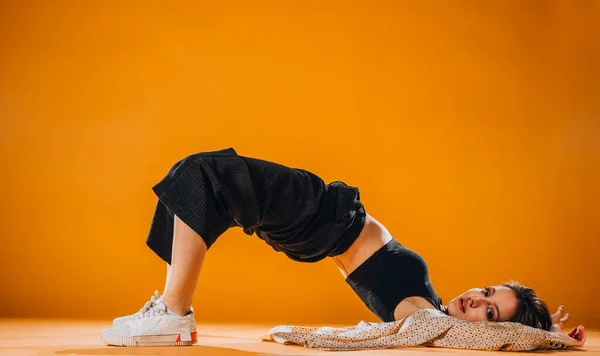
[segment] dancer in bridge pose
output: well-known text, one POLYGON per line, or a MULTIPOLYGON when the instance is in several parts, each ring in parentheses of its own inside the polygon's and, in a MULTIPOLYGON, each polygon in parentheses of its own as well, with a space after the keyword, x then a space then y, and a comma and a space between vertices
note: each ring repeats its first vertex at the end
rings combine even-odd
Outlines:
MULTIPOLYGON (((294 261, 309 263, 332 258, 350 287, 372 312, 384 322, 399 320, 423 308, 432 308, 466 321, 512 321, 542 329, 559 331, 569 315, 560 308, 552 317, 545 304, 532 289, 514 282, 469 289, 444 305, 430 281, 427 266, 423 258, 397 241, 380 222, 367 213, 360 199, 359 189, 338 181, 327 184, 316 175, 306 170, 287 167, 276 163, 238 155, 233 148, 192 154, 176 162, 161 181, 151 188, 159 197, 146 243, 167 265, 166 282, 162 296, 157 293, 137 313, 115 319, 112 327, 102 331, 102 340, 108 344, 132 346, 157 345, 190 345, 196 342, 196 328, 192 300, 205 254, 219 237, 231 227, 241 227, 247 235, 255 234, 277 251, 285 254, 294 261)), ((579 328, 570 335, 564 333, 566 345, 580 346, 585 335, 583 328, 579 328)))

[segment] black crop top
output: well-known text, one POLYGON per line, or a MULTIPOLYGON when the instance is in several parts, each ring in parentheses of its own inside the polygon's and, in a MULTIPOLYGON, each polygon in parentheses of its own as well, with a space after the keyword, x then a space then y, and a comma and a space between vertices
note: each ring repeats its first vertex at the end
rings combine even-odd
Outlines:
POLYGON ((346 281, 371 311, 375 313, 382 321, 387 322, 394 321, 394 311, 397 305, 407 297, 418 296, 426 298, 434 305, 436 309, 441 310, 442 300, 435 292, 429 278, 427 265, 424 259, 416 253, 399 244, 397 240, 393 239, 378 250, 356 269, 346 277, 346 281))

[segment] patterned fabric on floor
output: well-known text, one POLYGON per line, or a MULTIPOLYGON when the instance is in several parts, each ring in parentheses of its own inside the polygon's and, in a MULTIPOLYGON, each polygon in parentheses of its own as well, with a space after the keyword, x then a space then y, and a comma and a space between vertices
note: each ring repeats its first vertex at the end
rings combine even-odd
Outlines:
POLYGON ((468 322, 445 314, 435 309, 423 309, 398 321, 377 323, 361 321, 358 325, 340 328, 326 327, 292 326, 283 325, 272 328, 269 333, 272 340, 284 344, 295 344, 310 348, 335 351, 377 349, 424 346, 481 350, 524 351, 539 349, 558 349, 566 347, 560 334, 530 327, 519 323, 509 322, 468 322))

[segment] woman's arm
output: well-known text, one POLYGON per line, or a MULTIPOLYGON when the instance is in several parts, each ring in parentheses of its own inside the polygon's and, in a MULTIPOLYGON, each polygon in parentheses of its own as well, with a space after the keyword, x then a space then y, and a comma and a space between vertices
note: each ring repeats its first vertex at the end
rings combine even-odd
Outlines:
POLYGON ((557 349, 569 347, 580 347, 584 345, 586 337, 582 326, 577 327, 568 334, 560 332, 552 332, 527 326, 519 323, 505 322, 498 323, 492 322, 462 322, 453 326, 440 338, 433 341, 430 346, 452 348, 486 350, 519 351, 526 351, 540 349, 557 349))

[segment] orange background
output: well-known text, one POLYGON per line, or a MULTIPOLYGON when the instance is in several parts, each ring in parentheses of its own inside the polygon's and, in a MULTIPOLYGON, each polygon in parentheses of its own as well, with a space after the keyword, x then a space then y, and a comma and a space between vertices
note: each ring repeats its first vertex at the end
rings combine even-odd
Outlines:
MULTIPOLYGON (((231 2, 65 1, 2 1, 0 9, 0 129, 2 270, 0 316, 111 318, 137 311, 156 289, 162 292, 166 265, 144 245, 157 198, 151 189, 177 160, 191 153, 234 147, 239 153, 310 170, 329 182, 337 179, 359 187, 368 212, 385 224, 398 241, 421 254, 428 262, 433 283, 445 302, 467 289, 515 279, 534 287, 553 309, 561 302, 571 314, 571 323, 600 328, 598 241, 600 234, 600 34, 599 1, 243 1, 231 2)), ((376 319, 352 292, 330 259, 312 265, 293 262, 258 239, 234 229, 224 234, 209 252, 194 301, 198 322, 349 323, 376 319)))

